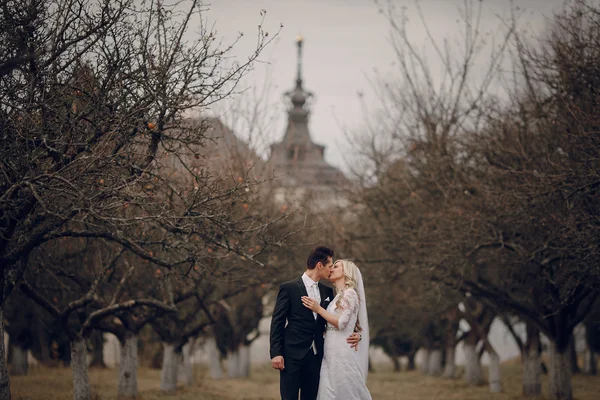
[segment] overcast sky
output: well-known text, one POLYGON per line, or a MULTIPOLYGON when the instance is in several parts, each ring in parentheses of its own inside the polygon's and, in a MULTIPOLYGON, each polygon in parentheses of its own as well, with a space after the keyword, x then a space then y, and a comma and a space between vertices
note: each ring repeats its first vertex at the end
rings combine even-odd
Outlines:
MULTIPOLYGON (((256 43, 256 28, 261 19, 260 10, 267 10, 264 29, 272 34, 278 31, 280 24, 284 26, 278 38, 261 56, 262 61, 247 78, 243 85, 263 85, 267 78, 272 87, 269 99, 282 114, 269 135, 282 138, 285 126, 281 93, 293 87, 296 70, 296 52, 295 39, 298 34, 304 36, 304 87, 316 94, 316 101, 312 104, 310 127, 313 140, 327 146, 326 157, 329 162, 343 168, 343 150, 347 148, 343 128, 359 129, 364 118, 356 93, 364 92, 366 103, 376 104, 367 79, 375 69, 385 74, 393 70, 394 59, 389 41, 389 26, 373 0, 213 0, 212 4, 207 4, 209 10, 205 15, 209 22, 215 22, 218 35, 226 42, 233 40, 240 31, 244 33, 243 39, 234 50, 234 54, 241 57, 250 54, 256 43)), ((460 27, 457 23, 459 7, 464 3, 460 0, 421 0, 420 3, 435 40, 460 38, 460 27)), ((526 10, 525 18, 528 26, 539 29, 563 4, 562 0, 515 0, 515 4, 526 10)), ((511 0, 483 0, 484 8, 482 18, 484 29, 494 29, 500 25, 498 16, 508 16, 511 0)), ((409 20, 409 36, 420 46, 425 44, 424 30, 418 16, 414 0, 395 0, 396 7, 406 7, 409 20)))

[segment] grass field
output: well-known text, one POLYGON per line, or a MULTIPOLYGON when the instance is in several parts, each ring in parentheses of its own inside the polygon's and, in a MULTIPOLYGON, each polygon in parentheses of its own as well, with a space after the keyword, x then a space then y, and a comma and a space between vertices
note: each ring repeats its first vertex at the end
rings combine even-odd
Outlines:
MULTIPOLYGON (((369 375, 368 386, 374 399, 379 400, 397 399, 402 400, 435 400, 449 399, 472 400, 478 399, 495 400, 521 399, 520 375, 521 369, 519 364, 508 364, 503 366, 503 393, 489 394, 487 386, 475 387, 467 387, 461 379, 449 380, 422 376, 419 372, 405 372, 397 373, 381 370, 369 375)), ((246 379, 224 380, 210 380, 203 368, 196 368, 196 383, 191 387, 182 387, 174 394, 164 394, 159 391, 160 370, 140 369, 138 377, 140 392, 139 399, 150 400, 160 399, 195 400, 239 400, 278 399, 278 373, 266 366, 253 369, 251 377, 246 379)), ((34 368, 28 377, 11 377, 13 399, 31 400, 44 399, 53 400, 72 399, 72 390, 70 370, 65 368, 60 369, 34 368)), ((90 378, 95 399, 116 399, 117 370, 107 370, 90 370, 90 378)), ((574 395, 576 400, 600 400, 600 377, 577 375, 573 377, 574 395)), ((546 376, 543 377, 544 393, 547 386, 546 376)))

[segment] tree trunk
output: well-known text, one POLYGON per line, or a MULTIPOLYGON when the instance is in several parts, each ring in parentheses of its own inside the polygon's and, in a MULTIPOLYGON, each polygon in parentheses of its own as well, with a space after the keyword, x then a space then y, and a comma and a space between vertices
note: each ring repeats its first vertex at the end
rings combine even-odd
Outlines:
POLYGON ((24 349, 17 345, 13 344, 10 358, 11 374, 14 376, 22 376, 27 375, 28 371, 28 350, 24 349))
POLYGON ((163 342, 163 359, 161 373, 160 390, 168 392, 175 392, 177 384, 177 376, 178 358, 176 354, 174 344, 163 342))
POLYGON ((179 373, 179 381, 185 385, 189 386, 193 385, 194 379, 194 372, 192 360, 193 345, 193 341, 189 340, 182 348, 182 364, 179 373))
POLYGON ((446 363, 444 368, 443 377, 451 379, 455 378, 456 374, 456 347, 454 345, 446 347, 446 363))
POLYGON ((223 378, 223 370, 221 364, 221 360, 219 351, 216 345, 216 342, 214 338, 211 338, 207 340, 205 347, 208 354, 209 361, 210 377, 213 379, 219 379, 223 378))
POLYGON ((10 333, 8 336, 8 340, 5 339, 7 338, 3 338, 3 339, 6 343, 7 348, 6 349, 7 353, 6 356, 9 369, 10 369, 12 357, 13 349, 15 347, 13 341, 11 340, 10 333))
POLYGON ((438 349, 433 349, 429 351, 428 364, 427 371, 429 375, 434 376, 441 376, 443 371, 442 365, 442 361, 443 355, 442 350, 438 349))
POLYGON ((162 369, 163 349, 162 344, 161 346, 157 346, 152 353, 150 360, 150 368, 155 369, 162 369))
POLYGON ((490 364, 488 370, 488 375, 489 389, 491 393, 500 393, 502 390, 501 378, 500 363, 500 359, 498 355, 495 351, 487 351, 490 359, 490 364))
POLYGON ((90 367, 97 368, 106 368, 106 365, 104 361, 104 356, 103 352, 104 348, 104 337, 102 332, 98 331, 94 331, 91 336, 90 339, 92 350, 91 360, 90 367))
POLYGON ((593 376, 597 375, 597 362, 595 353, 590 349, 588 348, 585 353, 584 367, 584 371, 586 374, 593 375, 593 376))
MULTIPOLYGON (((584 323, 585 327, 585 338, 586 350, 584 354, 584 372, 589 375, 593 376, 597 375, 597 366, 596 351, 599 350, 599 343, 600 336, 596 334, 600 331, 600 325, 598 320, 600 317, 600 312, 598 315, 588 316, 588 320, 584 323)), ((600 302, 596 303, 600 305, 600 302)))
MULTIPOLYGON (((49 343, 49 336, 43 325, 38 322, 35 325, 35 334, 37 338, 37 342, 39 343, 39 348, 37 352, 38 354, 33 353, 33 356, 40 362, 44 364, 48 364, 51 360, 51 353, 49 343)), ((32 352, 36 351, 35 350, 35 346, 32 347, 32 352)))
POLYGON ((568 345, 562 349, 558 349, 555 342, 551 342, 549 348, 549 375, 550 399, 555 400, 573 400, 572 391, 571 367, 570 356, 570 350, 568 345))
POLYGON ((228 378, 235 378, 239 377, 239 352, 237 351, 230 351, 226 359, 227 374, 228 378))
POLYGON ((528 396, 537 397, 541 396, 541 363, 539 351, 536 349, 530 349, 529 352, 525 352, 523 355, 523 380, 522 391, 524 396, 528 396))
POLYGON ((467 343, 465 342, 464 346, 465 358, 465 380, 467 384, 472 385, 479 385, 483 382, 481 365, 477 350, 475 344, 467 343))
POLYGON ((250 373, 250 347, 243 345, 238 349, 239 355, 239 377, 249 377, 250 373))
POLYGON ((415 357, 416 353, 414 351, 407 356, 408 361, 407 366, 407 370, 410 371, 414 371, 416 368, 415 357))
POLYGON ((421 373, 425 375, 429 374, 428 373, 429 349, 422 349, 422 356, 419 367, 421 373))
POLYGON ((444 369, 443 376, 444 378, 453 379, 456 377, 456 356, 457 334, 461 317, 458 307, 455 307, 446 313, 447 319, 445 326, 445 339, 444 337, 445 351, 444 369))
POLYGON ((580 373, 580 370, 578 365, 578 361, 576 349, 575 337, 573 335, 569 344, 570 358, 571 370, 572 374, 576 374, 580 373))
POLYGON ((118 398, 136 398, 138 393, 137 371, 138 357, 138 336, 133 334, 129 336, 126 336, 124 341, 121 345, 120 350, 119 378, 118 383, 118 398))
POLYGON ((400 372, 401 370, 401 364, 399 358, 395 356, 391 357, 394 367, 394 371, 396 372, 400 372))
MULTIPOLYGON (((11 400, 10 386, 10 382, 7 365, 7 359, 5 349, 4 335, 3 314, 2 308, 0 306, 0 400, 11 400)), ((4 289, 1 285, 0 289, 4 289)), ((1 270, 0 273, 4 273, 1 270)))
POLYGON ((91 400, 91 391, 88 374, 87 355, 87 350, 86 341, 81 337, 77 337, 76 339, 70 342, 71 352, 71 367, 73 379, 74 397, 75 400, 91 400))
POLYGON ((541 397, 541 378, 542 370, 540 352, 540 340, 539 331, 529 323, 526 325, 527 337, 522 356, 523 358, 523 384, 522 391, 524 396, 541 397))

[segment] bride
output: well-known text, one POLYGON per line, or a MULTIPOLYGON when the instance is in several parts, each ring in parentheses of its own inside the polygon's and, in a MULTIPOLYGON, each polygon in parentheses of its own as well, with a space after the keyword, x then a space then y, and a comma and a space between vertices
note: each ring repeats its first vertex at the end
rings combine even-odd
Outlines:
POLYGON ((327 322, 324 346, 324 354, 320 374, 320 380, 317 400, 370 400, 371 396, 366 386, 368 367, 369 330, 363 281, 359 268, 350 260, 338 260, 333 265, 329 279, 335 286, 337 294, 326 310, 310 297, 302 296, 304 306, 321 315, 327 322), (358 346, 358 350, 348 346, 345 339, 354 331, 360 331, 365 342, 358 346))

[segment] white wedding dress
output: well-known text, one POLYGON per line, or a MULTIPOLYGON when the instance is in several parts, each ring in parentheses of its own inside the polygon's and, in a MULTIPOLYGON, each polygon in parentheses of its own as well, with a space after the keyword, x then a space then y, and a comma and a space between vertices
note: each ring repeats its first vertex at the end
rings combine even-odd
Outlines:
MULTIPOLYGON (((361 302, 357 293, 354 289, 347 289, 343 293, 339 308, 335 309, 340 293, 331 302, 327 308, 328 312, 339 316, 338 329, 328 323, 324 345, 324 355, 321 368, 317 400, 370 400, 371 396, 365 384, 367 375, 368 361, 368 334, 365 342, 364 334, 359 346, 359 352, 349 346, 346 340, 353 332, 361 307, 361 302)), ((361 326, 368 323, 365 312, 365 320, 359 319, 361 326)))

